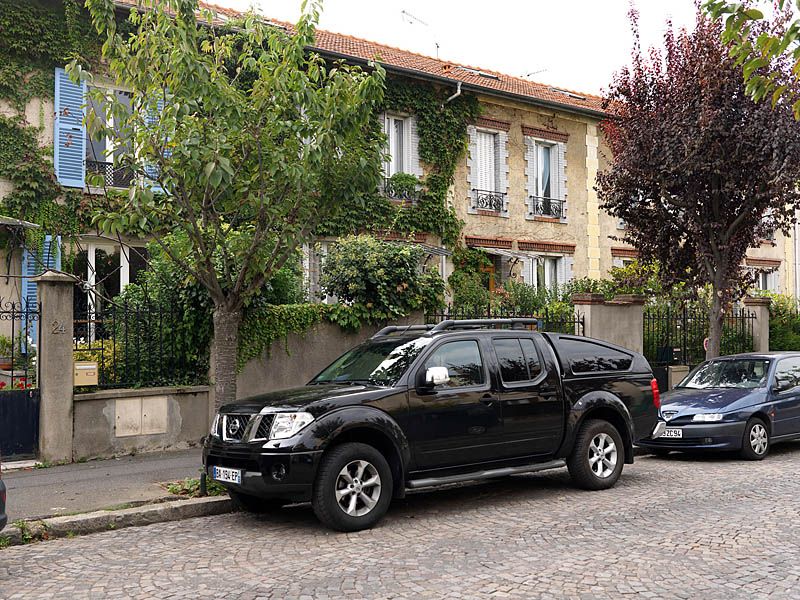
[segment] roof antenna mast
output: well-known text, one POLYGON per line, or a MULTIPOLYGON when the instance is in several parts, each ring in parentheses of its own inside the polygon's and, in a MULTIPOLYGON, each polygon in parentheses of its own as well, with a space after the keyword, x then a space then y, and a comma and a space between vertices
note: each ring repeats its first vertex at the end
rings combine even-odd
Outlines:
MULTIPOLYGON (((417 24, 426 27, 430 28, 429 24, 404 9, 400 11, 402 21, 406 23, 412 25, 417 24)), ((439 59, 439 53, 440 45, 438 41, 434 41, 435 46, 436 50, 436 58, 439 59)))

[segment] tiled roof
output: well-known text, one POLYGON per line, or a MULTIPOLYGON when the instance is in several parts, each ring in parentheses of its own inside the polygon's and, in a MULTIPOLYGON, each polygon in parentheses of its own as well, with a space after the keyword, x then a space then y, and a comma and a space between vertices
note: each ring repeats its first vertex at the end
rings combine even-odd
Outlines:
MULTIPOLYGON (((471 90, 512 96, 535 103, 560 106, 568 110, 606 114, 599 96, 566 90, 507 75, 499 72, 451 62, 343 34, 317 29, 315 48, 318 52, 351 57, 362 61, 377 60, 389 70, 393 68, 427 77, 454 82, 460 81, 471 90)), ((201 1, 200 6, 212 10, 223 19, 241 16, 241 12, 201 1)), ((115 0, 119 6, 136 6, 140 0, 115 0)), ((270 20, 274 24, 291 29, 291 24, 278 21, 270 20)))

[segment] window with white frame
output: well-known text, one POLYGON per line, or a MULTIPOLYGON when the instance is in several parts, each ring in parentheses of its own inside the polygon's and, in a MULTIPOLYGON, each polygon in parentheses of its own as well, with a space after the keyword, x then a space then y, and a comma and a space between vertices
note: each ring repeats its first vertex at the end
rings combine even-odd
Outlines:
POLYGON ((407 173, 421 177, 422 173, 418 156, 418 139, 416 118, 414 116, 386 113, 383 117, 383 128, 387 138, 387 149, 388 159, 384 166, 385 176, 389 178, 398 173, 407 173))
POLYGON ((114 136, 93 134, 86 130, 86 140, 85 144, 86 156, 86 175, 101 175, 89 183, 97 187, 129 187, 134 174, 128 169, 123 168, 120 164, 121 155, 130 150, 123 144, 115 144, 113 140, 121 137, 122 133, 119 126, 114 123, 113 116, 109 116, 110 121, 106 124, 106 106, 95 97, 98 89, 110 100, 116 100, 130 111, 132 95, 126 91, 102 88, 93 88, 91 93, 87 98, 87 111, 92 112, 100 123, 114 131, 114 136))
POLYGON ((763 291, 778 292, 779 285, 778 270, 762 270, 757 273, 756 288, 763 291))
POLYGON ((470 188, 470 202, 469 211, 473 213, 480 211, 488 211, 496 213, 501 216, 508 216, 507 207, 508 156, 507 148, 508 134, 504 131, 479 129, 473 126, 469 130, 469 139, 468 181, 470 188))
POLYGON ((532 259, 528 266, 529 273, 527 279, 535 288, 554 291, 562 287, 572 280, 573 262, 573 256, 562 256, 544 255, 532 259))
POLYGON ((525 135, 526 155, 526 167, 528 202, 528 218, 533 218, 537 216, 562 219, 566 219, 566 143, 549 141, 525 135))

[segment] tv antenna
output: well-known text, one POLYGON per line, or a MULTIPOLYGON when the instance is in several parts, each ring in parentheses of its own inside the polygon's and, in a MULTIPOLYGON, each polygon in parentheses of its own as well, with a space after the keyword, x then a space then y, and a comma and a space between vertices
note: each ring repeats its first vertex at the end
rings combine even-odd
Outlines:
MULTIPOLYGON (((404 9, 400 11, 401 19, 406 23, 410 25, 415 25, 415 24, 430 28, 430 25, 426 22, 414 15, 404 9)), ((439 59, 439 52, 440 46, 439 42, 434 40, 434 43, 436 51, 436 58, 439 59)))
POLYGON ((546 72, 549 69, 545 68, 543 68, 537 70, 526 73, 520 76, 522 78, 527 78, 540 73, 546 72))

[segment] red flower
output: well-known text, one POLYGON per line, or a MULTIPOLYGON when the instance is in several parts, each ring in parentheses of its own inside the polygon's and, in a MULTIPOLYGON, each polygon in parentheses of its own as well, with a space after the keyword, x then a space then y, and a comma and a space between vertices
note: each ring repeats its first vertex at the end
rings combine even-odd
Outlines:
POLYGON ((6 382, 2 381, 0 381, 0 390, 4 389, 7 385, 6 382))

